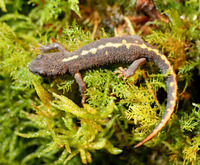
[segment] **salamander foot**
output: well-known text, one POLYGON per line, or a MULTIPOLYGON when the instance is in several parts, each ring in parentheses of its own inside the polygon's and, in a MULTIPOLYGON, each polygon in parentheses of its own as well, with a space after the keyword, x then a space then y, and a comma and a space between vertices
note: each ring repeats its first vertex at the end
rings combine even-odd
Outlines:
POLYGON ((119 74, 117 77, 118 79, 122 77, 123 77, 123 80, 127 80, 125 79, 129 77, 126 73, 127 68, 125 68, 119 67, 119 70, 117 70, 114 72, 114 76, 115 74, 119 74))

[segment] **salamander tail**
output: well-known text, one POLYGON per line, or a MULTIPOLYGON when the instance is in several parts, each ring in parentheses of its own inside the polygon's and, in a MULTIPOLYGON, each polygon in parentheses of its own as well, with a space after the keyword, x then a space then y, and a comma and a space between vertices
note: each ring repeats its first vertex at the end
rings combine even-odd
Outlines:
POLYGON ((143 140, 133 147, 136 148, 140 146, 154 137, 166 124, 169 120, 174 111, 177 97, 177 91, 176 76, 174 72, 172 70, 172 72, 169 76, 166 81, 167 85, 167 103, 166 107, 165 112, 161 120, 154 130, 143 140))

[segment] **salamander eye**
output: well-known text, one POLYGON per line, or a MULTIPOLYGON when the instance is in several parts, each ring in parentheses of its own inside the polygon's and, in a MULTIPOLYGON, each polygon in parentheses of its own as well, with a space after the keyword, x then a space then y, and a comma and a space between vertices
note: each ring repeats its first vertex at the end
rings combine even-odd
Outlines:
POLYGON ((40 54, 38 55, 37 55, 36 59, 38 60, 42 58, 44 56, 40 54))

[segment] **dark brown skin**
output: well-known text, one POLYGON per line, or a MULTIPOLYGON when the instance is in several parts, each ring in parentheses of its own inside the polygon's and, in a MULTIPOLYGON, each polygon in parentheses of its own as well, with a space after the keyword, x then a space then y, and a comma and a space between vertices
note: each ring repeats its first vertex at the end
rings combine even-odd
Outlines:
POLYGON ((41 47, 43 54, 38 55, 36 59, 29 64, 29 70, 33 73, 37 75, 47 77, 52 76, 63 75, 68 73, 74 76, 79 86, 82 97, 82 103, 86 102, 84 92, 86 90, 86 86, 81 76, 80 71, 92 68, 115 63, 132 63, 127 70, 120 67, 118 71, 114 72, 119 74, 118 77, 123 77, 125 79, 133 75, 136 70, 139 66, 143 64, 147 61, 152 61, 156 63, 164 74, 169 73, 169 74, 166 80, 167 88, 167 103, 164 115, 161 121, 151 133, 142 141, 133 147, 138 147, 146 142, 155 136, 166 124, 170 118, 174 110, 176 102, 177 94, 177 88, 176 75, 174 72, 172 67, 166 57, 157 49, 151 45, 145 42, 138 36, 129 36, 125 37, 116 37, 103 39, 92 42, 73 52, 68 52, 62 45, 58 43, 54 43, 46 46, 41 47), (58 49, 60 52, 52 53, 44 54, 44 53, 54 49, 58 49))

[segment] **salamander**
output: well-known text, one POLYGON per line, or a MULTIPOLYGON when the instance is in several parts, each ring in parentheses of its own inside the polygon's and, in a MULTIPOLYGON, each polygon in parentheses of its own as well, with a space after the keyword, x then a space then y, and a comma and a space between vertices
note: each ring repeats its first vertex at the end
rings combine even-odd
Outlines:
POLYGON ((88 69, 95 67, 117 63, 131 63, 127 70, 121 67, 114 73, 118 74, 118 78, 122 77, 125 79, 133 75, 136 70, 139 66, 143 64, 147 61, 152 61, 156 63, 160 69, 163 74, 167 74, 166 82, 167 90, 167 99, 166 108, 163 116, 161 120, 152 132, 143 140, 133 147, 137 148, 154 137, 166 124, 170 118, 175 108, 176 101, 177 97, 177 86, 176 75, 170 63, 167 59, 165 55, 161 53, 158 49, 144 41, 139 36, 135 35, 134 36, 114 37, 97 40, 84 46, 77 50, 72 52, 68 52, 62 45, 56 42, 45 46, 41 45, 41 54, 38 55, 35 60, 31 62, 29 66, 29 70, 33 73, 37 75, 47 77, 67 74, 68 73, 72 75, 76 80, 79 86, 80 92, 82 96, 82 103, 86 102, 84 93, 86 89, 86 86, 81 76, 80 71, 88 69), (55 49, 59 52, 50 53, 46 53, 50 51, 55 49))

